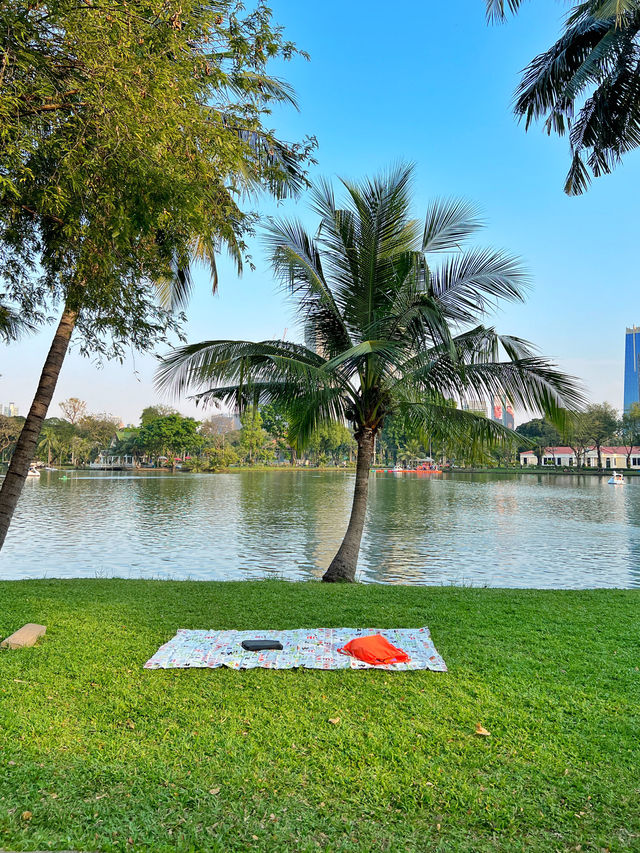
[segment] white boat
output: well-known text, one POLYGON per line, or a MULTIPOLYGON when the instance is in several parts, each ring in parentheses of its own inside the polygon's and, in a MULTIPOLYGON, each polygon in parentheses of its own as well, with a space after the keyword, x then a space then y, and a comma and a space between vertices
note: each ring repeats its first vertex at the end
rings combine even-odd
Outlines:
POLYGON ((404 472, 404 470, 401 466, 397 465, 392 469, 392 473, 396 474, 400 474, 404 472))
POLYGON ((40 473, 34 466, 30 466, 26 476, 29 477, 39 478, 40 477, 40 473))
POLYGON ((608 480, 608 484, 615 485, 624 485, 625 483, 624 475, 620 472, 614 471, 612 475, 608 480))

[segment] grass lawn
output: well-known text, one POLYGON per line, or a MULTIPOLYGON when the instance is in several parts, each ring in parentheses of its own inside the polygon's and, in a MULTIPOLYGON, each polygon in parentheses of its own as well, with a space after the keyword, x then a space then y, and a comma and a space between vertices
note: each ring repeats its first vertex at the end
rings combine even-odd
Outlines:
POLYGON ((114 580, 0 582, 0 634, 3 638, 28 620, 48 625, 47 636, 33 649, 0 652, 0 850, 229 851, 604 851, 640 850, 640 591, 563 592, 265 582, 221 583, 114 580), (359 625, 429 626, 450 673, 189 670, 145 671, 142 663, 179 628, 280 627, 359 625), (474 737, 476 722, 488 728, 492 737, 474 737))

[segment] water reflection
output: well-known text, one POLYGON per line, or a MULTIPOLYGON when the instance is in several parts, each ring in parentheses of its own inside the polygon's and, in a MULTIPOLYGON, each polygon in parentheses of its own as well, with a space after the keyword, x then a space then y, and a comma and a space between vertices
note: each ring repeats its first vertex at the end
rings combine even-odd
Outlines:
MULTIPOLYGON (((213 475, 164 474, 160 472, 70 475, 66 480, 58 472, 44 472, 38 481, 28 481, 0 559, 0 578, 105 576, 227 579, 276 575, 291 578, 320 577, 339 545, 348 522, 353 484, 353 473, 305 472, 247 472, 213 475)), ((425 477, 380 475, 372 477, 368 517, 359 567, 360 579, 373 582, 431 584, 453 583, 522 587, 640 587, 640 482, 631 479, 624 487, 607 486, 607 477, 536 475, 455 475, 425 477)))

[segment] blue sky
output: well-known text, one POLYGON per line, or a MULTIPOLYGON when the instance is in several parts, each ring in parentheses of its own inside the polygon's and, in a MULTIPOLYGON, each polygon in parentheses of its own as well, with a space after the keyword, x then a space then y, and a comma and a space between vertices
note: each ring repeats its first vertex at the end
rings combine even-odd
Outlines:
MULTIPOLYGON (((590 399, 621 407, 625 326, 640 322, 640 309, 636 304, 636 188, 640 174, 640 157, 635 151, 613 175, 595 181, 587 195, 570 199, 561 192, 569 160, 566 141, 545 135, 540 127, 525 133, 512 116, 511 102, 520 69, 537 53, 547 48, 558 34, 565 5, 555 0, 536 0, 505 26, 486 26, 483 0, 465 0, 444 4, 415 0, 391 6, 375 0, 308 4, 287 0, 273 0, 274 18, 286 27, 286 35, 311 54, 310 63, 300 59, 272 69, 296 88, 301 111, 279 110, 271 119, 282 138, 296 139, 307 133, 317 135, 319 145, 315 175, 358 177, 376 172, 401 159, 416 163, 415 195, 417 216, 433 196, 462 196, 479 203, 489 224, 477 242, 514 251, 523 258, 534 282, 526 305, 505 305, 493 320, 500 331, 525 337, 583 381, 590 399)), ((239 279, 223 259, 219 296, 212 297, 204 273, 198 273, 198 288, 189 308, 188 340, 224 337, 254 339, 286 336, 299 339, 288 305, 274 282, 257 238, 251 246, 256 268, 239 279)), ((154 358, 135 354, 124 365, 108 364, 101 369, 72 352, 65 363, 50 415, 59 415, 58 402, 72 395, 87 400, 91 411, 107 411, 129 422, 136 421, 142 407, 158 399, 153 389, 154 358)), ((49 327, 36 337, 0 351, 0 402, 15 401, 26 414, 52 333, 49 327)), ((280 214, 301 216, 311 222, 303 199, 280 205, 280 214)), ((197 410, 187 401, 178 402, 180 410, 194 415, 197 410)), ((276 206, 266 200, 260 205, 265 214, 274 213, 276 206)))

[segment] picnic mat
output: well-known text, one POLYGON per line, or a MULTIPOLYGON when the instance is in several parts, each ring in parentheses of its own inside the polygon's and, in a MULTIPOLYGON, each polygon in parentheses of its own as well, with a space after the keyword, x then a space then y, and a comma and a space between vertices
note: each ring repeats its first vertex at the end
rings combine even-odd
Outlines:
POLYGON ((348 669, 424 670, 447 671, 446 665, 433 644, 428 627, 414 629, 340 628, 322 628, 273 631, 243 631, 231 630, 213 631, 180 629, 174 637, 162 646, 144 665, 146 669, 191 668, 215 668, 223 666, 239 670, 258 667, 274 669, 288 669, 296 667, 327 670, 348 669), (411 658, 410 662, 374 666, 337 652, 351 639, 379 633, 386 637, 393 645, 406 651, 411 658), (242 640, 268 639, 279 640, 284 649, 255 652, 245 651, 241 646, 242 640))

